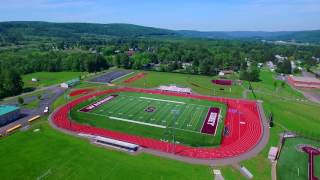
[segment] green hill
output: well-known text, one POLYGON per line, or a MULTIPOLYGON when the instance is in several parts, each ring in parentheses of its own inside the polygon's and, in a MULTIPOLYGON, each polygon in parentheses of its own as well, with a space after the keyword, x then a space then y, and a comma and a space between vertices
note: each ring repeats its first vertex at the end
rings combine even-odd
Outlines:
POLYGON ((67 38, 79 38, 85 36, 102 36, 125 37, 130 37, 153 36, 167 36, 176 34, 174 31, 163 29, 148 27, 141 26, 129 24, 104 24, 82 23, 57 23, 25 21, 18 21, 14 22, 0 22, 0 34, 4 35, 10 38, 16 38, 30 36, 46 37, 67 38))
POLYGON ((78 23, 55 23, 31 21, 13 21, 11 22, 0 22, 0 45, 2 41, 9 42, 16 42, 29 37, 52 38, 75 39, 77 40, 82 38, 91 37, 164 37, 180 37, 195 38, 218 39, 256 40, 285 41, 292 41, 306 43, 320 43, 320 30, 308 31, 278 31, 274 32, 256 31, 207 31, 209 32, 186 30, 176 31, 172 30, 135 25, 131 24, 120 24, 116 23, 112 24, 78 23))
POLYGON ((292 41, 304 43, 320 43, 320 30, 308 31, 277 31, 273 32, 257 31, 233 31, 229 32, 219 31, 211 31, 207 32, 199 31, 193 31, 183 30, 181 31, 177 31, 179 34, 185 37, 203 38, 218 39, 229 39, 250 40, 260 40, 281 41, 292 41))

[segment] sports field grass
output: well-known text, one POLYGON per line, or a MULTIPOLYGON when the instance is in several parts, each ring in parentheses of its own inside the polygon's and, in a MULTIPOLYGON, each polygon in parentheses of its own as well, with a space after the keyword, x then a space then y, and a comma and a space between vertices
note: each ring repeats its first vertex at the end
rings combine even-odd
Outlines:
POLYGON ((33 87, 34 88, 39 87, 43 87, 58 84, 72 79, 77 78, 81 75, 87 74, 83 72, 37 72, 35 73, 27 74, 22 76, 22 77, 24 83, 24 87, 27 88, 33 87), (31 82, 32 78, 35 78, 39 80, 38 82, 31 82))
POLYGON ((242 97, 243 88, 238 85, 229 86, 215 85, 210 81, 218 77, 210 76, 206 76, 186 74, 172 73, 163 72, 141 71, 136 71, 136 73, 113 82, 115 84, 123 86, 129 86, 143 88, 155 88, 161 85, 167 85, 174 84, 180 86, 192 88, 193 91, 200 94, 209 95, 214 96, 233 97, 237 98, 242 97), (123 83, 123 81, 138 74, 138 73, 142 72, 147 73, 144 77, 130 83, 123 83))
POLYGON ((143 153, 136 155, 130 155, 126 153, 107 149, 92 145, 90 142, 64 134, 53 129, 49 126, 46 119, 35 122, 29 130, 17 132, 5 138, 0 138, 0 160, 2 165, 0 167, 1 179, 41 179, 143 179, 199 179, 208 180, 213 179, 210 167, 206 166, 188 164, 181 162, 158 157, 143 153), (33 132, 34 129, 40 129, 40 132, 33 132))
MULTIPOLYGON (((307 139, 301 138, 293 138, 291 139, 287 139, 280 155, 280 157, 277 166, 278 176, 280 180, 291 179, 299 180, 303 180, 308 179, 308 154, 304 152, 299 152, 297 149, 297 145, 302 144, 308 144, 313 145, 317 147, 320 147, 320 141, 315 141, 307 139)), ((315 156, 315 175, 320 178, 320 156, 315 156)))
MULTIPOLYGON (((171 141, 171 138, 174 134, 177 141, 184 144, 195 146, 206 146, 219 145, 221 141, 224 122, 224 118, 226 111, 226 105, 220 103, 209 101, 194 99, 161 95, 143 93, 127 92, 121 92, 113 95, 119 95, 110 101, 89 112, 82 112, 78 110, 94 102, 100 101, 97 99, 93 99, 79 105, 71 111, 71 118, 82 123, 87 123, 94 126, 123 132, 136 135, 171 141), (210 107, 216 107, 221 110, 216 135, 207 135, 200 132, 202 127, 210 107), (154 110, 151 112, 146 112, 148 108, 154 110)), ((105 96, 108 97, 112 94, 105 96)), ((105 98, 104 96, 99 99, 105 98)))

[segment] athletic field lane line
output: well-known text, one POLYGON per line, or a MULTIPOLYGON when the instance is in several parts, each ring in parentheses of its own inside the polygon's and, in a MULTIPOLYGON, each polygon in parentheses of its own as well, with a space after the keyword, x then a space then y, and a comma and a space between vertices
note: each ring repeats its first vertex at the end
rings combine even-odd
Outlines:
POLYGON ((153 124, 149 123, 142 122, 140 121, 136 121, 127 119, 121 118, 110 116, 108 117, 111 119, 118 120, 128 122, 139 124, 151 126, 161 128, 166 128, 166 126, 153 124))
POLYGON ((151 100, 158 101, 169 102, 173 103, 182 104, 187 104, 185 102, 175 101, 160 99, 152 98, 144 97, 140 97, 138 98, 151 100))

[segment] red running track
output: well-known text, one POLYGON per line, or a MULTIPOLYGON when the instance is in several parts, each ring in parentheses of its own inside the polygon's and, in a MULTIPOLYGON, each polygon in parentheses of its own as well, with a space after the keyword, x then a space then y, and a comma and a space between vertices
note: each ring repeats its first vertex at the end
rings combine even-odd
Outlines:
POLYGON ((125 83, 130 83, 135 81, 145 76, 147 74, 145 73, 140 73, 128 79, 123 81, 125 83))
POLYGON ((95 89, 78 89, 80 90, 75 90, 70 93, 69 95, 71 96, 75 96, 87 94, 95 89))
POLYGON ((193 158, 208 159, 218 159, 238 156, 248 151, 258 143, 262 135, 262 121, 261 121, 256 101, 212 97, 197 95, 182 94, 170 92, 164 92, 156 90, 139 89, 124 87, 125 88, 112 89, 84 96, 69 103, 57 110, 52 116, 53 121, 55 125, 61 128, 78 133, 83 133, 102 136, 112 138, 123 141, 138 144, 143 147, 164 152, 173 153, 179 155, 193 158), (123 133, 95 127, 80 124, 70 121, 68 114, 69 111, 78 104, 91 98, 94 96, 98 96, 111 93, 120 92, 122 91, 161 94, 171 96, 178 96, 188 98, 194 98, 222 102, 228 105, 228 110, 225 121, 225 126, 229 127, 230 132, 229 136, 224 136, 220 147, 192 147, 178 144, 174 145, 173 144, 156 140, 150 138, 140 137, 123 133))

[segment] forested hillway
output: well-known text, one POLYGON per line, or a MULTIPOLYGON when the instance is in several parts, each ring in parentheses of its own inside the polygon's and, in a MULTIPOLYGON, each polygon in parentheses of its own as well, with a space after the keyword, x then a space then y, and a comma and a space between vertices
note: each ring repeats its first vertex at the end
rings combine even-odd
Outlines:
POLYGON ((292 31, 276 31, 272 32, 260 31, 208 31, 180 30, 179 31, 166 29, 142 26, 138 25, 118 23, 107 24, 85 23, 57 23, 34 21, 13 21, 11 22, 0 22, 0 43, 10 42, 13 43, 33 37, 39 37, 62 38, 72 40, 79 40, 85 37, 103 38, 118 37, 161 37, 180 38, 184 37, 189 38, 225 39, 230 40, 259 40, 282 41, 291 41, 303 43, 311 43, 320 44, 320 30, 292 31))

